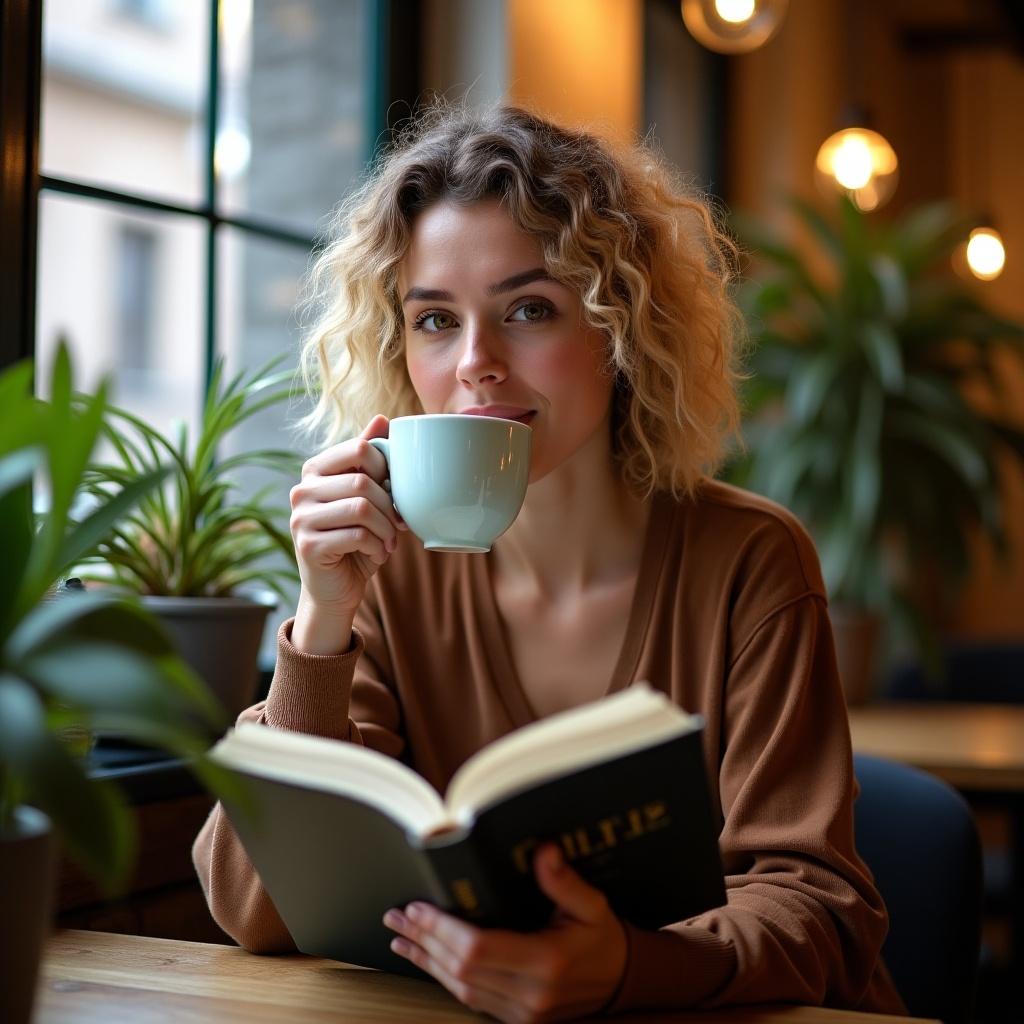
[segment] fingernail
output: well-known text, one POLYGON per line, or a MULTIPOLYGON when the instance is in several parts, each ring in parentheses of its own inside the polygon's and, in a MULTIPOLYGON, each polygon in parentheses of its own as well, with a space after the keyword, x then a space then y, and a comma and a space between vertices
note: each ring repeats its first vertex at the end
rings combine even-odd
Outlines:
POLYGON ((420 920, 423 915, 423 909, 419 904, 413 903, 404 908, 407 917, 414 922, 420 920))
POLYGON ((389 909, 385 914, 383 918, 383 923, 390 928, 401 928, 404 923, 403 915, 398 911, 394 909, 389 909))

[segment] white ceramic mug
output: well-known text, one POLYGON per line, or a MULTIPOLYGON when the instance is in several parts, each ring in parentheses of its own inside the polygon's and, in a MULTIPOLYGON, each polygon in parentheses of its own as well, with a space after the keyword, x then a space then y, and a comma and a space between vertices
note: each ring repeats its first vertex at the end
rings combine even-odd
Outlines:
POLYGON ((523 503, 528 482, 532 432, 530 427, 517 421, 482 416, 453 414, 428 414, 395 418, 390 422, 389 437, 370 440, 388 461, 392 500, 404 520, 428 550, 486 553, 496 539, 510 527, 523 503))

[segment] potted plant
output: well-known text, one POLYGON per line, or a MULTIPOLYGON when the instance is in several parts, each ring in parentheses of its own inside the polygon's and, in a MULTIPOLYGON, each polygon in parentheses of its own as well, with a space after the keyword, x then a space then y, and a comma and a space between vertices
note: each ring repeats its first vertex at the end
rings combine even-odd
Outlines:
POLYGON ((109 892, 124 881, 133 861, 132 820, 116 788, 90 781, 71 743, 86 729, 104 728, 195 760, 200 775, 222 792, 225 779, 202 760, 206 736, 196 721, 218 726, 224 718, 203 685, 177 657, 171 639, 139 604, 105 594, 81 593, 53 599, 61 574, 159 482, 165 471, 158 467, 139 476, 76 523, 70 515, 105 413, 105 386, 94 396, 73 400, 70 361, 62 345, 54 361, 50 400, 41 402, 32 396, 32 365, 22 363, 0 374, 0 566, 0 837, 0 1020, 18 1022, 29 1020, 41 945, 49 925, 56 848, 54 828, 71 856, 109 892), (37 522, 32 510, 33 478, 49 493, 49 511, 37 522))
POLYGON ((143 603, 160 617, 177 641, 183 657, 207 683, 230 715, 234 715, 254 700, 259 646, 267 614, 276 604, 275 594, 288 598, 285 583, 298 581, 293 545, 287 528, 288 502, 272 500, 285 489, 273 483, 247 498, 240 494, 239 472, 256 466, 297 478, 301 461, 292 451, 257 449, 221 458, 221 448, 232 431, 255 414, 290 397, 289 371, 274 372, 279 358, 250 374, 240 373, 225 383, 222 362, 217 362, 208 388, 200 428, 194 444, 190 444, 187 427, 181 423, 173 440, 129 412, 112 407, 102 430, 113 451, 113 459, 93 461, 86 474, 84 487, 100 501, 148 476, 158 465, 166 463, 171 471, 160 487, 151 491, 100 540, 84 564, 102 567, 81 572, 82 577, 143 595, 143 603))
POLYGON ((999 414, 999 358, 1022 358, 1024 325, 1001 318, 950 272, 950 257, 970 226, 946 204, 927 205, 889 223, 874 220, 843 197, 832 219, 797 199, 793 206, 819 252, 811 258, 754 223, 737 218, 737 234, 768 269, 747 285, 740 297, 754 343, 746 392, 746 449, 731 466, 731 478, 780 502, 800 516, 815 537, 829 594, 844 683, 850 700, 864 699, 872 671, 871 649, 881 621, 895 622, 928 666, 938 666, 936 628, 969 571, 969 536, 978 529, 996 545, 1004 545, 1001 504, 1004 451, 1024 463, 1024 435, 999 414), (984 405, 967 397, 981 386, 989 398, 984 405))

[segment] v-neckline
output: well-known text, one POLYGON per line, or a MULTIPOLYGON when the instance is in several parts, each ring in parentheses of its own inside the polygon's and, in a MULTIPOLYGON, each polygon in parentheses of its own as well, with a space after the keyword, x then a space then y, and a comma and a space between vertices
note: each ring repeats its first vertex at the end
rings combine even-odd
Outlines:
MULTIPOLYGON (((645 531, 645 536, 624 639, 607 687, 602 697, 625 688, 632 680, 649 626, 651 609, 663 564, 662 555, 673 516, 675 503, 670 494, 658 492, 653 497, 645 531)), ((486 655, 501 698, 515 727, 519 728, 538 720, 530 704, 515 667, 505 623, 501 615, 494 592, 491 556, 480 557, 469 555, 474 589, 484 634, 491 639, 486 648, 486 655)))

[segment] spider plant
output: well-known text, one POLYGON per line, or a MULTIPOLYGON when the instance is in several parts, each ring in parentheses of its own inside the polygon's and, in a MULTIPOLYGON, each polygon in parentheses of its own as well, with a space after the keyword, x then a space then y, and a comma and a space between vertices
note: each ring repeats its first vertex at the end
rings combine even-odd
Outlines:
POLYGON ((169 465, 169 474, 162 486, 150 492, 102 538, 87 562, 104 564, 114 583, 144 595, 199 597, 233 596, 241 587, 262 585, 288 600, 285 584, 298 580, 292 543, 287 527, 287 504, 272 500, 283 492, 282 486, 270 484, 248 497, 240 495, 239 471, 260 466, 295 478, 301 462, 292 451, 264 449, 217 457, 230 432, 262 410, 289 399, 291 372, 276 371, 280 358, 247 375, 244 371, 225 382, 223 360, 216 364, 207 391, 200 429, 193 445, 186 425, 179 422, 172 440, 139 417, 119 408, 112 408, 102 430, 114 453, 113 460, 92 462, 86 475, 86 489, 99 500, 146 477, 159 465, 169 465))

